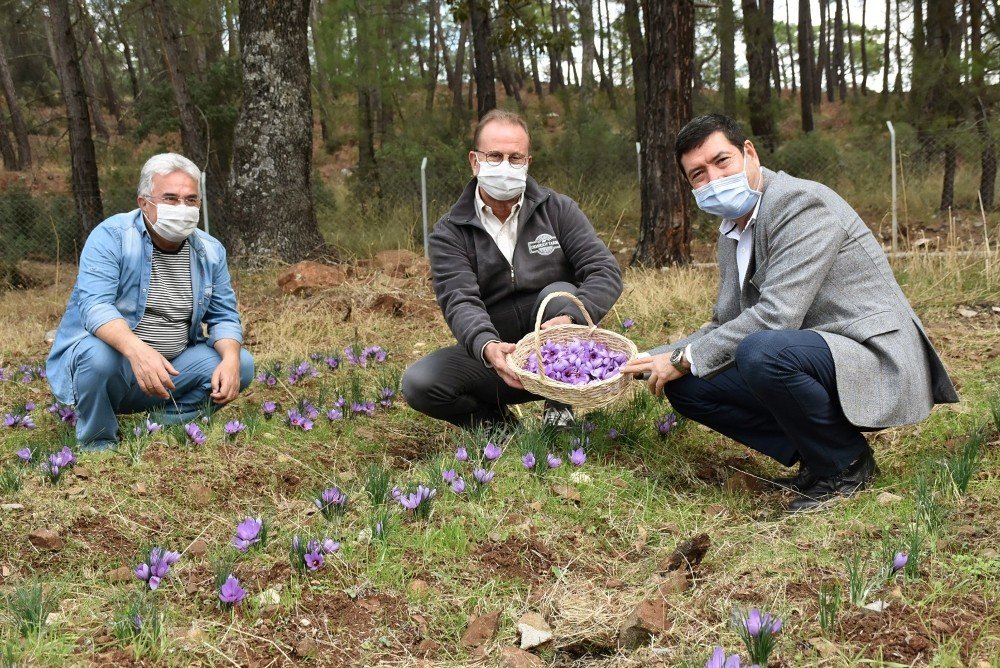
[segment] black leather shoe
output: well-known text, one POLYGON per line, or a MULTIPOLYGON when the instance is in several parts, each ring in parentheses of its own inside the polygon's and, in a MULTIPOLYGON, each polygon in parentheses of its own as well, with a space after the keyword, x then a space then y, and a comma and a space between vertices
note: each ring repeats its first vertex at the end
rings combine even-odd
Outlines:
POLYGON ((849 497, 867 488, 879 472, 872 451, 867 448, 863 454, 843 471, 836 475, 825 478, 819 478, 810 486, 799 490, 799 497, 790 502, 788 509, 791 513, 813 509, 832 499, 840 497, 849 497))
POLYGON ((798 471, 795 476, 771 478, 767 480, 771 486, 777 489, 797 491, 797 492, 812 486, 819 480, 806 466, 804 462, 800 462, 798 471))

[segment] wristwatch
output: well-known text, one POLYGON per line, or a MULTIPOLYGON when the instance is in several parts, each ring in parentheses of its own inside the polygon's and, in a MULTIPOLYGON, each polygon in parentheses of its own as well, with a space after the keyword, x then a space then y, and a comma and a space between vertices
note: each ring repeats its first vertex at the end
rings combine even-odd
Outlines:
POLYGON ((684 353, 684 348, 678 348, 673 350, 669 358, 670 364, 676 369, 682 373, 688 373, 690 370, 690 364, 686 359, 684 353))

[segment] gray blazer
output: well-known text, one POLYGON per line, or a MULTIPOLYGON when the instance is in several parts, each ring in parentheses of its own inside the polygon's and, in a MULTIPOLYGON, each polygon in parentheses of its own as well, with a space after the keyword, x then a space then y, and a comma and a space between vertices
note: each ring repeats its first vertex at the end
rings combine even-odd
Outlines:
POLYGON ((811 329, 821 334, 833 353, 840 403, 849 422, 860 427, 881 428, 923 421, 934 404, 958 402, 958 396, 921 323, 897 283, 883 251, 864 222, 842 198, 825 185, 764 169, 763 193, 753 233, 753 253, 743 286, 739 286, 735 241, 721 235, 718 243, 719 289, 711 323, 680 342, 659 348, 657 352, 691 344, 691 355, 700 376, 709 377, 732 367, 737 345, 747 336, 761 330, 811 329))

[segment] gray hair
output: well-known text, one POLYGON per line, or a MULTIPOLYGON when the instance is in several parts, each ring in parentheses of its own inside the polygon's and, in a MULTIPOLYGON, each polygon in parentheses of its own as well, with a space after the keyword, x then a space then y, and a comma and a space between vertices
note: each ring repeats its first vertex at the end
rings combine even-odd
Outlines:
POLYGON ((141 197, 149 197, 152 193, 152 180, 154 175, 163 176, 179 171, 186 173, 193 178, 200 189, 201 172, 195 163, 180 154, 172 153, 161 153, 153 156, 146 161, 141 170, 137 191, 137 195, 141 197))

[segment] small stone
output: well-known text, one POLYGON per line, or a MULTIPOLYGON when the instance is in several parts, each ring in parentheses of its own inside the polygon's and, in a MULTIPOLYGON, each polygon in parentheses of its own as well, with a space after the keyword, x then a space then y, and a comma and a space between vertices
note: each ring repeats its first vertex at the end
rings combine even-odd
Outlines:
POLYGON ((294 654, 299 658, 305 658, 314 654, 318 648, 316 643, 312 638, 306 637, 297 642, 294 647, 294 654))
POLYGON ((258 604, 263 608, 270 606, 277 606, 280 602, 280 594, 275 588, 268 588, 262 591, 257 597, 258 604))
POLYGON ((877 501, 880 505, 885 506, 892 505, 900 501, 902 501, 903 497, 887 491, 884 491, 877 495, 877 501))
POLYGON ((889 605, 887 602, 881 600, 877 600, 863 606, 864 609, 872 612, 879 613, 883 613, 888 609, 889 605))
POLYGON ((308 618, 302 618, 299 620, 299 624, 304 627, 308 627, 312 624, 308 618))
POLYGON ((212 488, 205 485, 193 484, 189 486, 190 498, 195 505, 203 506, 207 505, 211 502, 213 494, 212 488))
POLYGON ((1 508, 5 511, 19 511, 24 509, 23 505, 19 503, 5 503, 7 504, 2 504, 1 508))
POLYGON ((838 645, 824 638, 816 637, 809 640, 809 644, 816 650, 820 657, 827 658, 834 657, 839 653, 840 649, 838 645))
POLYGON ((198 583, 195 580, 191 580, 186 583, 185 592, 189 595, 193 595, 197 593, 199 589, 198 583))
POLYGON ((688 578, 688 569, 677 569, 668 573, 658 588, 660 595, 665 597, 674 594, 686 591, 690 585, 688 578))
POLYGON ((347 280, 347 273, 342 267, 326 265, 310 261, 303 261, 292 266, 279 276, 277 281, 278 285, 284 293, 297 295, 321 289, 339 286, 347 280))
POLYGON ((724 506, 720 504, 711 504, 704 509, 704 513, 706 517, 714 518, 719 517, 725 517, 729 515, 728 509, 724 506))
POLYGON ((92 477, 92 473, 88 468, 81 466, 74 466, 73 471, 76 478, 83 480, 88 480, 92 477))
POLYGON ((965 307, 958 307, 957 312, 963 317, 967 318, 971 318, 975 317, 980 314, 975 310, 965 307))
POLYGON ((49 550, 56 551, 62 549, 64 545, 63 540, 57 532, 49 529, 42 528, 32 531, 28 536, 28 541, 37 548, 43 550, 49 550))
POLYGON ((187 553, 191 556, 197 558, 204 557, 207 553, 208 549, 208 545, 206 541, 202 539, 197 539, 188 546, 187 553))
POLYGON ((417 646, 415 653, 420 658, 429 658, 436 654, 440 648, 440 644, 430 639, 424 638, 417 646))
POLYGON ((475 648, 480 647, 494 637, 498 629, 500 612, 496 611, 485 615, 478 616, 471 621, 461 639, 461 645, 467 648, 475 648))
POLYGON ((551 488, 552 492, 561 498, 577 504, 579 504, 581 500, 581 494, 573 487, 565 485, 554 484, 551 488))
POLYGON ((58 612, 50 612, 46 617, 45 621, 45 625, 50 626, 56 625, 64 621, 64 618, 62 614, 58 612))
POLYGON ((605 584, 606 588, 615 590, 623 588, 625 584, 623 580, 615 578, 607 580, 605 584))
POLYGON ((65 488, 63 491, 64 498, 77 498, 86 496, 86 489, 79 485, 75 485, 65 488))
POLYGON ((634 650, 642 646, 647 645, 653 636, 661 635, 670 630, 672 624, 666 617, 666 607, 663 598, 655 598, 640 602, 619 629, 619 643, 627 649, 634 650))
POLYGON ((758 492, 763 491, 766 487, 764 481, 757 477, 739 471, 735 471, 725 482, 725 488, 731 492, 758 492))
POLYGON ((109 571, 105 574, 105 578, 108 582, 117 583, 128 582, 134 578, 134 572, 127 566, 122 566, 109 571))
POLYGON ((421 579, 415 579, 410 582, 408 588, 411 593, 418 596, 425 594, 430 588, 428 583, 421 579))
POLYGON ((500 661, 500 665, 506 668, 542 668, 547 665, 541 658, 531 653, 515 647, 505 647, 501 649, 500 661))
POLYGON ((528 505, 530 509, 535 512, 541 512, 543 505, 541 501, 536 500, 528 505))
POLYGON ((137 494, 141 495, 146 494, 147 490, 146 484, 142 482, 138 482, 132 486, 132 490, 137 494))
POLYGON ((542 645, 552 640, 553 634, 551 629, 543 617, 536 612, 527 612, 517 621, 517 630, 521 637, 520 644, 520 649, 525 650, 534 648, 542 645))
POLYGON ((9 565, 3 564, 0 568, 0 574, 3 578, 7 578, 11 576, 12 570, 9 565))

